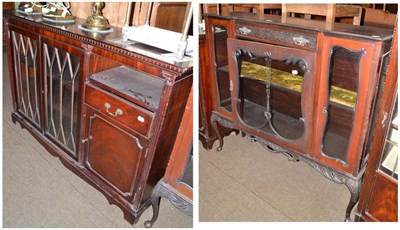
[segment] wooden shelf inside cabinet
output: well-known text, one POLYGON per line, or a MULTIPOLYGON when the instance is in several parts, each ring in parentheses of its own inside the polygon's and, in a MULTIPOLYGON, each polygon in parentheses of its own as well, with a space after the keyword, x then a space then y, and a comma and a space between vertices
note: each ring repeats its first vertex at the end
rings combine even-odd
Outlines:
MULTIPOLYGON (((303 81, 303 77, 288 73, 280 70, 259 65, 246 62, 242 62, 241 78, 250 79, 260 81, 261 83, 266 81, 266 75, 268 70, 271 75, 271 86, 279 88, 288 90, 294 93, 301 93, 303 81)), ((335 86, 331 86, 330 95, 330 104, 336 106, 338 105, 348 109, 352 109, 355 107, 357 96, 357 92, 335 86)), ((218 67, 218 71, 228 72, 228 66, 223 66, 219 68, 218 67)))
POLYGON ((108 70, 93 74, 91 77, 92 83, 113 93, 133 101, 147 109, 154 112, 158 109, 164 84, 162 80, 156 78, 141 72, 122 66, 114 68, 108 70))

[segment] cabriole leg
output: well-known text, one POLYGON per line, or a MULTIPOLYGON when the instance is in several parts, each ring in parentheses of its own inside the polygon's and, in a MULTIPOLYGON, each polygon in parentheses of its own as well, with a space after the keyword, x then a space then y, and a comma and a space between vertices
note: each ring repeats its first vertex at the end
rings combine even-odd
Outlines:
POLYGON ((219 141, 219 147, 218 145, 217 150, 218 152, 221 151, 224 143, 223 144, 223 139, 219 130, 218 125, 218 121, 217 123, 218 117, 213 112, 211 115, 210 121, 211 119, 211 124, 216 134, 219 141))
POLYGON ((346 215, 345 222, 351 222, 350 214, 355 205, 358 201, 360 193, 361 185, 361 180, 356 181, 354 180, 348 180, 346 183, 346 185, 349 190, 351 194, 350 200, 347 207, 346 211, 346 215))
POLYGON ((159 209, 160 201, 161 197, 157 196, 153 196, 151 199, 151 203, 153 211, 153 215, 151 220, 146 220, 144 224, 145 228, 151 228, 157 219, 159 214, 159 209))

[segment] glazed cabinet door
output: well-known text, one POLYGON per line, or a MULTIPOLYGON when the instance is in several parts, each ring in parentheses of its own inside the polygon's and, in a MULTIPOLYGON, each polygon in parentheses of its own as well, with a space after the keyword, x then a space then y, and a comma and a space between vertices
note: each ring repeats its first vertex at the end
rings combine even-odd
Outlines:
POLYGON ((375 91, 377 68, 378 59, 373 59, 373 57, 379 57, 375 43, 371 43, 341 39, 342 38, 326 37, 322 52, 322 69, 319 86, 317 113, 316 138, 315 154, 318 159, 330 165, 357 176, 364 145, 372 101, 372 96, 375 91))
POLYGON ((68 154, 77 159, 78 154, 79 126, 80 108, 79 89, 80 79, 82 79, 83 53, 83 49, 62 43, 48 38, 42 37, 42 50, 44 90, 44 99, 45 117, 44 121, 45 135, 52 141, 65 150, 68 154))
POLYGON ((230 101, 231 95, 229 81, 228 58, 227 41, 228 37, 233 37, 233 31, 230 30, 230 21, 213 19, 207 18, 206 28, 207 32, 207 37, 210 56, 211 66, 210 65, 211 71, 210 72, 212 84, 212 90, 214 110, 226 117, 231 118, 232 110, 230 101))
POLYGON ((14 85, 16 112, 27 120, 31 124, 39 130, 41 127, 41 96, 40 92, 41 92, 39 72, 39 38, 37 34, 25 30, 10 26, 9 37, 11 45, 13 76, 10 74, 11 81, 14 85))
POLYGON ((232 39, 228 39, 228 48, 230 81, 232 94, 232 102, 235 124, 239 124, 239 129, 251 135, 269 141, 273 141, 279 145, 287 147, 291 150, 305 152, 309 147, 306 140, 311 139, 313 118, 312 111, 308 107, 312 102, 314 92, 315 76, 315 54, 308 51, 297 49, 254 42, 232 39))
POLYGON ((87 106, 86 113, 86 123, 88 128, 86 138, 82 141, 85 145, 84 164, 95 176, 129 200, 132 200, 137 189, 143 163, 147 151, 148 141, 139 135, 127 129, 87 106))

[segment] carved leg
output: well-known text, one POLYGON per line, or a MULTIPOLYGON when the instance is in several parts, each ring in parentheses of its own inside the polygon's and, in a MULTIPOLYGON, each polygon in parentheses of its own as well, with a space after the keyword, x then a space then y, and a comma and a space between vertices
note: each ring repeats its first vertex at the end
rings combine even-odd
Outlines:
POLYGON ((213 112, 211 115, 211 124, 216 134, 219 141, 219 146, 217 148, 218 153, 220 150, 221 152, 224 142, 223 144, 223 139, 219 130, 218 125, 217 118, 218 120, 217 114, 216 116, 213 112))
POLYGON ((144 224, 145 228, 151 228, 157 219, 159 214, 159 209, 160 201, 161 197, 159 196, 153 196, 151 199, 151 203, 153 211, 153 215, 151 220, 146 220, 144 224))
POLYGON ((351 197, 346 210, 346 215, 345 222, 351 222, 350 214, 355 205, 358 201, 360 193, 361 185, 361 179, 357 181, 353 180, 349 180, 345 183, 351 194, 351 197))

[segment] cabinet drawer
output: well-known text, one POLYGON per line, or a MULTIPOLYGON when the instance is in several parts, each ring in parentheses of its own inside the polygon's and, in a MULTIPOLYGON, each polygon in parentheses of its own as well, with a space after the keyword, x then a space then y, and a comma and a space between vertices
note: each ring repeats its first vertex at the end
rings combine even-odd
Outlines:
POLYGON ((140 107, 121 98, 115 96, 110 93, 100 89, 90 84, 86 84, 86 89, 85 102, 100 112, 124 124, 147 137, 151 135, 150 131, 153 118, 154 118, 154 114, 140 107))
POLYGON ((303 48, 310 50, 316 50, 317 46, 317 33, 310 32, 301 30, 296 30, 292 29, 288 30, 282 27, 273 26, 267 25, 255 25, 248 23, 235 22, 235 31, 236 35, 240 37, 251 38, 268 42, 284 45, 292 47, 303 48))

